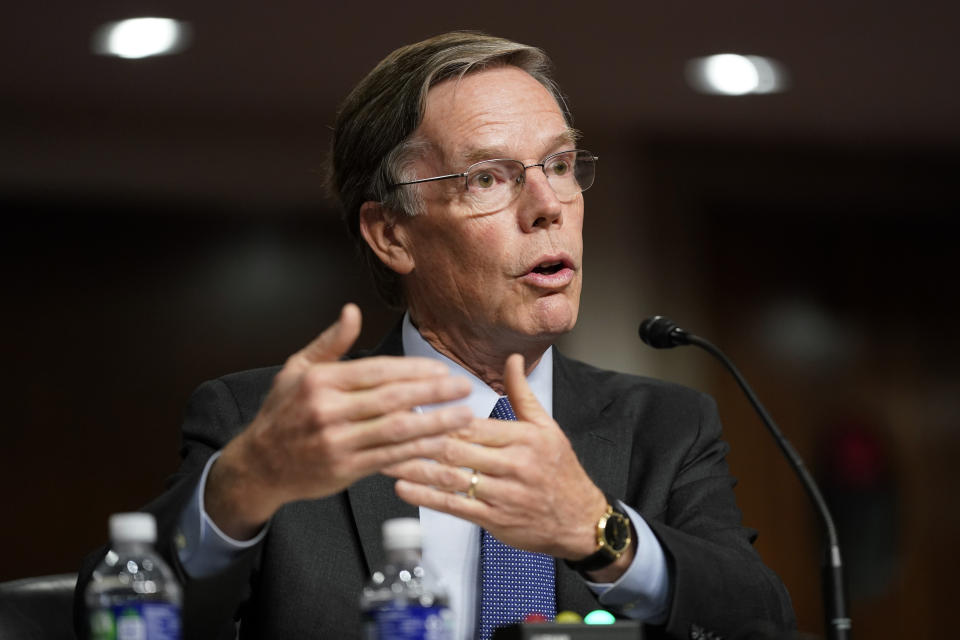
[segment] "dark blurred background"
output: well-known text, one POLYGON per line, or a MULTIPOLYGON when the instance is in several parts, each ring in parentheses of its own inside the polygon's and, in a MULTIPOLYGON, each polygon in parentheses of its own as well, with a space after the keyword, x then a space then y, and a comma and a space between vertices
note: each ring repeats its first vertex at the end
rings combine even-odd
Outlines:
POLYGON ((187 395, 202 380, 234 370, 281 362, 331 321, 344 301, 359 302, 366 316, 362 344, 371 346, 397 318, 383 310, 361 270, 320 179, 337 103, 369 68, 394 47, 450 29, 479 29, 543 47, 551 54, 587 147, 601 157, 597 184, 587 195, 585 290, 580 325, 560 347, 598 365, 676 380, 712 393, 719 401, 746 523, 760 530, 759 550, 790 588, 802 630, 822 634, 819 575, 822 540, 804 494, 733 382, 707 354, 689 349, 657 353, 638 342, 635 328, 646 315, 664 314, 720 345, 739 365, 818 477, 836 512, 848 564, 855 634, 862 638, 931 637, 949 629, 957 561, 960 436, 956 269, 960 120, 958 8, 953 2, 734 2, 370 3, 366 4, 64 0, 4 7, 0 45, 0 210, 2 214, 4 397, 0 580, 76 570, 82 555, 105 539, 107 514, 136 508, 158 492, 177 463, 178 426, 187 395), (773 56, 790 72, 791 88, 782 94, 735 97, 697 95, 684 82, 684 64, 691 57, 730 51, 773 56), (133 61, 92 55, 90 35, 104 21, 157 14, 190 22, 193 44, 181 54, 133 61))

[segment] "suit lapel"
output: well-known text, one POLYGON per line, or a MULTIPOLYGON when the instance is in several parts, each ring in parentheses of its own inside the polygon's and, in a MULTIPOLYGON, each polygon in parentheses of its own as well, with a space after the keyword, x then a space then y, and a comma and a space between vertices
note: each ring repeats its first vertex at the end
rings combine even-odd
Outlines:
MULTIPOLYGON (((348 498, 367 565, 368 573, 375 567, 382 566, 386 559, 382 547, 381 531, 382 523, 388 519, 400 517, 418 517, 418 508, 399 499, 394 492, 394 479, 378 474, 362 479, 347 489, 348 498)), ((398 323, 395 327, 373 351, 366 355, 391 355, 398 356, 403 354, 401 325, 398 323)))
MULTIPOLYGON (((554 353, 553 408, 554 418, 564 431, 587 474, 602 491, 615 498, 625 496, 632 438, 629 427, 623 420, 612 420, 608 414, 614 399, 589 379, 587 366, 562 356, 556 349, 554 353), (584 389, 590 389, 590 394, 581 394, 584 389)), ((596 597, 577 573, 558 560, 555 564, 557 609, 576 611, 582 615, 597 607, 596 597)))
POLYGON ((368 574, 376 567, 384 565, 386 558, 382 548, 382 523, 388 519, 402 517, 418 517, 419 512, 417 507, 406 503, 397 498, 394 489, 394 479, 378 474, 360 480, 348 489, 348 497, 366 562, 368 574))
POLYGON ((631 445, 633 436, 631 426, 623 419, 613 419, 613 405, 616 398, 612 396, 589 375, 590 367, 569 359, 554 351, 554 417, 566 434, 584 469, 601 490, 617 498, 625 496, 629 469, 631 445))

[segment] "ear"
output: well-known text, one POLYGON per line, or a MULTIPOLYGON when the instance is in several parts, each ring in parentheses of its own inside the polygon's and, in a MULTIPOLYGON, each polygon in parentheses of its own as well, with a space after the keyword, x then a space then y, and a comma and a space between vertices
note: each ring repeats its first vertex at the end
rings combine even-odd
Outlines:
POLYGON ((398 219, 406 214, 398 213, 385 207, 380 202, 368 201, 361 206, 359 216, 359 225, 361 233, 372 250, 385 265, 400 275, 405 275, 411 272, 415 265, 402 225, 397 224, 398 219))

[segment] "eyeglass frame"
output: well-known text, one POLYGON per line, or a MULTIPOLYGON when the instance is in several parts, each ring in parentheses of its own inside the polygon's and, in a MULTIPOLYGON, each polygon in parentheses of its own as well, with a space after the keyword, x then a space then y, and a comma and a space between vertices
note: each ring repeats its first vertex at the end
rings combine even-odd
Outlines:
MULTIPOLYGON (((457 178, 464 178, 464 189, 469 192, 469 184, 467 179, 474 167, 490 162, 506 161, 519 163, 523 168, 523 185, 526 184, 526 170, 533 167, 540 167, 549 184, 549 178, 546 174, 545 165, 551 158, 570 153, 586 153, 594 163, 599 160, 598 156, 585 149, 570 149, 557 152, 544 157, 540 162, 526 165, 521 161, 509 158, 490 158, 473 163, 462 172, 389 184, 388 187, 392 189, 397 187, 457 178)), ((592 184, 585 189, 581 189, 576 193, 581 193, 590 188, 592 184)))

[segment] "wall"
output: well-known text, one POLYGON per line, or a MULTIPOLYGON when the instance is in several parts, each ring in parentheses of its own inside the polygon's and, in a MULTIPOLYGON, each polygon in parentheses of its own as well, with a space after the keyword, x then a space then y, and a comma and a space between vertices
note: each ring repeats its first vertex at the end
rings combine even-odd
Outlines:
MULTIPOLYGON (((645 316, 661 312, 713 340, 735 358, 792 441, 825 481, 844 516, 841 521, 856 584, 852 611, 859 636, 931 635, 947 623, 951 545, 960 532, 952 497, 958 483, 957 345, 950 337, 957 318, 953 262, 957 198, 949 186, 958 164, 956 154, 910 148, 856 150, 789 140, 773 143, 626 134, 596 127, 584 143, 601 156, 598 183, 587 195, 585 292, 580 327, 562 343, 563 350, 602 365, 681 381, 716 395, 733 450, 730 458, 746 523, 762 531, 757 548, 785 580, 793 596, 802 630, 821 632, 818 572, 820 537, 805 497, 736 387, 707 355, 690 349, 654 353, 636 339, 636 327, 645 316), (836 474, 859 461, 867 468, 859 478, 836 474)), ((187 394, 201 381, 228 371, 280 362, 330 321, 344 300, 359 301, 367 316, 362 341, 369 346, 396 318, 381 308, 346 245, 338 219, 324 207, 236 207, 214 201, 148 194, 12 192, 0 195, 8 226, 3 242, 6 419, 0 465, 5 521, 0 579, 74 570, 83 553, 103 541, 108 513, 134 508, 158 492, 177 460, 177 426, 187 394)))

